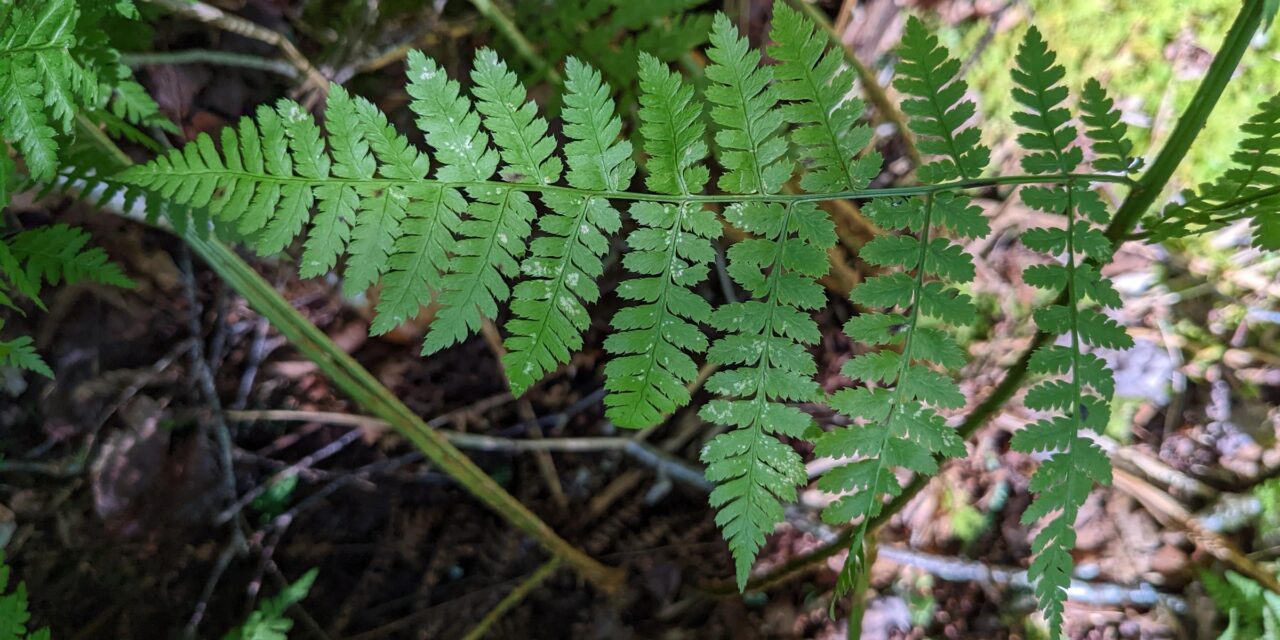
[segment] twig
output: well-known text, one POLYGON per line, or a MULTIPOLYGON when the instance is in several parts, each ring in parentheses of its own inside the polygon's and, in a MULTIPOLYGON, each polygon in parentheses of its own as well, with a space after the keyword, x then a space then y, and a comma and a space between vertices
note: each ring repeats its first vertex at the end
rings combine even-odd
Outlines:
POLYGON ((180 342, 118 395, 116 399, 101 415, 90 431, 78 453, 72 455, 68 461, 51 463, 31 461, 0 460, 0 472, 30 473, 62 478, 72 477, 80 474, 84 468, 95 456, 98 435, 108 420, 139 392, 150 384, 179 358, 186 354, 194 345, 194 339, 187 339, 180 342))
POLYGON ((247 406, 253 383, 260 367, 268 352, 266 339, 270 325, 265 318, 260 318, 256 324, 244 371, 241 377, 236 396, 229 409, 240 410, 247 406))
POLYGON ((329 81, 314 67, 292 42, 280 33, 219 9, 198 0, 149 0, 173 12, 219 28, 244 37, 260 41, 278 48, 282 54, 300 73, 304 80, 304 92, 308 108, 318 103, 327 93, 329 81))
POLYGON ((559 559, 552 558, 519 584, 492 609, 464 636, 463 640, 481 640, 499 619, 518 604, 531 592, 554 573, 560 566, 559 559))
POLYGON ((276 483, 336 454, 363 435, 360 430, 352 430, 327 445, 304 457, 300 460, 277 472, 236 500, 228 507, 218 514, 214 521, 217 526, 229 521, 276 483))
MULTIPOLYGON (((179 263, 181 280, 188 309, 188 328, 193 338, 192 355, 192 364, 202 394, 211 409, 214 429, 214 440, 218 447, 219 459, 223 475, 223 490, 228 499, 233 501, 236 494, 236 485, 230 432, 223 417, 223 409, 215 387, 212 371, 205 357, 201 327, 202 307, 195 296, 194 273, 188 248, 182 244, 179 253, 179 263)), ((225 519, 216 523, 223 524, 225 519)))
MULTIPOLYGON (((534 459, 540 474, 557 508, 563 512, 568 509, 569 504, 553 460, 546 452, 537 452, 534 459)), ((493 320, 486 318, 482 322, 481 333, 494 356, 500 369, 507 352, 502 342, 500 333, 493 320)), ((542 432, 531 404, 526 398, 521 397, 517 399, 517 410, 523 421, 527 424, 530 436, 535 439, 542 439, 542 432)), ((511 386, 503 370, 503 380, 511 386)))
MULTIPOLYGON (((1026 570, 991 566, 984 563, 957 558, 939 556, 896 546, 880 545, 878 551, 879 557, 901 565, 911 566, 923 570, 940 579, 953 582, 972 582, 993 586, 1010 586, 1026 589, 1033 587, 1026 570)), ((1093 583, 1073 579, 1067 590, 1067 599, 1075 602, 1097 606, 1135 606, 1151 607, 1162 605, 1178 613, 1187 611, 1186 602, 1178 596, 1159 592, 1149 584, 1144 582, 1135 587, 1106 583, 1093 583)))
POLYGON ((300 74, 299 69, 285 60, 265 59, 259 56, 214 50, 200 49, 188 49, 186 50, 125 54, 121 54, 121 63, 133 68, 150 65, 170 65, 205 64, 253 69, 283 76, 292 79, 297 79, 300 74))
MULTIPOLYGON (((621 451, 636 461, 676 480, 695 488, 706 490, 710 487, 700 469, 647 443, 632 438, 618 437, 515 439, 451 431, 438 431, 452 444, 462 449, 513 452, 577 452, 621 451)), ((364 427, 385 428, 388 424, 376 418, 337 413, 287 410, 230 411, 227 416, 244 421, 303 421, 364 427)))
POLYGON ((195 606, 192 614, 184 628, 183 637, 188 640, 196 639, 198 628, 208 608, 211 599, 219 581, 243 543, 243 537, 239 528, 233 528, 228 541, 215 561, 213 569, 208 577, 195 606))
POLYGON ((1184 507, 1165 492, 1120 469, 1113 469, 1113 486, 1138 500, 1155 518, 1170 526, 1183 530, 1193 542, 1240 573, 1248 576, 1275 593, 1280 593, 1280 585, 1274 573, 1260 566, 1244 554, 1229 540, 1205 526, 1184 507))

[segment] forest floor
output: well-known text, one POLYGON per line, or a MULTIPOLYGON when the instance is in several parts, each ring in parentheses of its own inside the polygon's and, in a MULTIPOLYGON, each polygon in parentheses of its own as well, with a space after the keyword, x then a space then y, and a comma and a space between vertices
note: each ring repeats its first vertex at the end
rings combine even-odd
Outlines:
MULTIPOLYGON (((74 285, 49 293, 49 312, 25 323, 58 376, 55 381, 0 377, 0 526, 9 560, 30 591, 33 613, 61 639, 177 637, 197 619, 200 637, 217 637, 244 619, 259 601, 314 567, 320 575, 305 601, 291 609, 297 638, 459 638, 549 559, 540 548, 419 457, 411 444, 372 421, 350 424, 363 413, 167 232, 66 201, 26 199, 13 208, 26 223, 50 219, 82 224, 137 284, 131 291, 74 285), (210 430, 224 423, 231 433, 239 508, 228 509, 210 430), (212 374, 214 398, 201 385, 203 368, 212 374)), ((1280 477, 1279 258, 1253 252, 1239 228, 1163 251, 1130 242, 1109 269, 1126 301, 1122 317, 1138 346, 1109 357, 1119 373, 1115 418, 1103 440, 1120 470, 1113 486, 1095 490, 1078 521, 1077 577, 1083 582, 1067 607, 1072 638, 1211 638, 1223 622, 1199 584, 1200 572, 1262 570, 1278 553, 1271 477, 1280 477), (1224 562, 1228 546, 1243 553, 1224 562)), ((336 278, 300 281, 288 260, 249 259, 302 312, 414 410, 442 430, 499 438, 467 452, 493 477, 572 544, 629 575, 622 595, 605 596, 562 569, 537 586, 491 628, 492 638, 844 638, 847 613, 827 614, 841 555, 815 565, 790 581, 742 596, 713 594, 733 571, 702 485, 687 478, 709 428, 687 409, 643 437, 678 461, 655 467, 618 451, 528 453, 503 445, 510 440, 624 436, 602 419, 603 323, 616 303, 610 292, 622 269, 614 256, 602 280, 603 297, 582 353, 520 399, 510 397, 491 343, 479 337, 426 359, 417 352, 430 313, 384 337, 367 336, 374 299, 344 299, 336 278)), ((1009 450, 1009 439, 1030 417, 1015 401, 970 439, 968 456, 952 463, 880 533, 863 638, 1034 638, 1033 599, 1017 577, 1030 558, 1028 529, 1019 524, 1036 459, 1009 450)), ((1039 216, 996 192, 979 194, 996 233, 970 246, 980 265, 971 293, 992 322, 967 335, 972 362, 960 375, 972 406, 987 395, 1031 336, 1027 313, 1039 301, 1017 275, 1036 258, 1014 241, 1039 216)), ((209 64, 143 66, 143 81, 188 137, 218 128, 289 92, 291 81, 263 71, 209 64)), ((846 255, 845 268, 826 280, 832 303, 820 318, 819 381, 828 392, 850 383, 838 369, 856 350, 838 329, 854 310, 843 296, 867 267, 846 255)), ((963 40, 983 40, 996 50, 1029 13, 1023 5, 951 0, 925 3, 963 40)), ((326 3, 244 0, 221 5, 277 31, 291 32, 317 57, 340 46, 313 18, 326 3)), ((815 517, 825 498, 810 489, 760 555, 764 572, 819 546, 835 534, 815 517)), ((863 60, 880 61, 895 43, 906 9, 884 0, 863 3, 845 34, 863 60)), ((270 46, 170 17, 157 23, 152 50, 211 49, 273 57, 270 46)), ((493 38, 477 18, 451 8, 418 43, 453 65, 493 38)), ((350 81, 409 131, 400 66, 394 62, 350 81)), ((1216 43, 1189 43, 1175 28, 1158 62, 1187 69, 1216 43)), ((881 145, 891 172, 903 151, 890 139, 881 145)), ((758 21, 768 2, 738 2, 758 21)), ((1008 141, 997 139, 996 159, 1012 157, 1008 141)), ((819 407, 806 407, 823 426, 832 421, 819 407)))

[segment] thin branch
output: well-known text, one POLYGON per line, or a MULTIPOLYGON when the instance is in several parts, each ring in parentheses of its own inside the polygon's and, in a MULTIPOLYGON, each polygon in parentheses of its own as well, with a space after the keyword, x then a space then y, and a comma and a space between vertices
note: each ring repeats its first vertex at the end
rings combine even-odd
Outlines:
POLYGON ((464 636, 464 640, 480 640, 485 637, 489 630, 500 618, 517 605, 531 592, 554 573, 560 566, 560 560, 553 558, 538 569, 519 584, 492 609, 464 636))
POLYGON ((172 12, 214 26, 232 33, 277 47, 285 58, 299 71, 305 82, 304 92, 310 96, 310 107, 327 93, 329 80, 315 68, 288 38, 275 31, 219 9, 198 0, 149 0, 172 12))
MULTIPOLYGON (((662 474, 696 489, 708 490, 710 486, 700 469, 643 441, 622 437, 606 437, 515 439, 443 430, 438 432, 457 448, 473 450, 512 452, 554 452, 577 453, 619 451, 662 474)), ((319 422, 369 428, 388 428, 387 422, 376 418, 338 413, 289 410, 263 410, 259 411, 227 411, 228 417, 249 422, 256 421, 290 421, 319 422)), ((431 422, 446 422, 438 418, 431 422)))
POLYGON ((150 65, 171 65, 204 64, 252 69, 272 73, 296 80, 301 75, 298 69, 286 60, 266 59, 259 56, 214 50, 198 49, 187 50, 125 54, 121 55, 120 62, 132 68, 150 65))
MULTIPOLYGON (((879 557, 898 564, 918 568, 940 579, 953 582, 971 582, 992 586, 1010 586, 1026 589, 1033 587, 1026 570, 991 566, 977 561, 933 555, 898 546, 879 545, 878 553, 879 557)), ((1067 599, 1087 605, 1112 607, 1133 606, 1149 607, 1164 606, 1177 613, 1187 612, 1186 602, 1178 596, 1159 592, 1148 583, 1144 582, 1135 587, 1106 583, 1096 583, 1077 580, 1072 580, 1067 590, 1067 599)))

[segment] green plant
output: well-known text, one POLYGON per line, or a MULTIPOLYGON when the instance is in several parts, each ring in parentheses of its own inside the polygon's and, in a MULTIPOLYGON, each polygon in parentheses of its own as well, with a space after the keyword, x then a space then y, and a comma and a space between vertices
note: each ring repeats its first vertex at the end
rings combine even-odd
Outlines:
POLYGON ((50 634, 48 627, 28 632, 30 616, 26 586, 24 582, 19 582, 13 591, 9 591, 10 568, 4 561, 4 554, 0 551, 0 640, 49 640, 50 634))
POLYGON ((516 20, 526 37, 540 44, 540 57, 555 65, 573 56, 597 64, 606 82, 627 97, 632 96, 640 78, 639 53, 645 52, 664 62, 673 62, 706 43, 711 25, 711 14, 692 12, 703 0, 657 0, 646 2, 631 2, 626 0, 535 0, 513 4, 516 20))
POLYGON ((1242 640, 1249 639, 1272 640, 1280 639, 1280 596, 1269 591, 1256 581, 1229 570, 1222 576, 1206 571, 1201 572, 1201 582, 1217 609, 1228 616, 1228 626, 1217 640, 1242 640))
POLYGON ((284 615, 288 608, 306 598, 318 574, 318 569, 311 569, 293 583, 287 585, 274 597, 266 599, 253 611, 242 625, 224 635, 222 640, 286 640, 294 622, 284 615))
MULTIPOLYGON (((81 281, 91 281, 111 286, 132 287, 132 283, 100 248, 86 248, 90 235, 83 230, 61 224, 22 230, 0 241, 0 306, 18 309, 14 296, 25 297, 44 310, 40 295, 43 284, 75 283, 81 281)), ((34 350, 30 336, 20 336, 8 341, 0 340, 0 364, 34 371, 52 378, 53 372, 34 350)), ((0 330, 5 322, 0 318, 0 330)))
MULTIPOLYGON (((973 262, 951 238, 985 236, 988 226, 964 193, 978 187, 1020 187, 1023 202, 1063 222, 1024 233, 1023 244, 1047 257, 1023 276, 1051 301, 1034 315, 1042 334, 1026 368, 1042 380, 1028 391, 1027 406, 1048 416, 1015 436, 1017 449, 1051 453, 1031 483, 1037 496, 1024 521, 1048 520, 1035 541, 1031 575, 1055 634, 1060 627, 1077 511, 1095 482, 1107 482, 1110 463, 1080 431, 1104 428, 1114 382, 1093 347, 1123 348, 1130 338, 1098 309, 1120 303, 1099 267, 1157 196, 1203 122, 1264 11, 1250 1, 1225 45, 1224 70, 1212 71, 1169 147, 1143 173, 1115 108, 1097 81, 1086 82, 1079 106, 1093 157, 1089 174, 1068 107, 1067 75, 1036 30, 1027 33, 1013 73, 1024 175, 984 176, 989 155, 980 144, 960 65, 916 20, 905 34, 897 88, 909 98, 902 107, 930 162, 920 168, 918 186, 867 188, 881 168, 857 100, 849 98, 853 80, 813 26, 782 4, 775 6, 769 66, 724 15, 713 19, 704 92, 715 135, 709 148, 699 93, 655 56, 639 54, 639 148, 647 158, 647 191, 633 191, 633 147, 601 74, 575 58, 565 62, 563 150, 513 72, 490 50, 479 51, 472 69, 470 97, 431 60, 415 52, 408 61, 410 106, 435 157, 409 143, 373 104, 336 86, 329 92, 324 130, 298 104, 284 100, 221 132, 218 145, 208 136, 100 183, 116 190, 142 189, 204 215, 220 235, 242 239, 264 254, 279 253, 305 234, 300 269, 305 276, 323 275, 344 259, 345 287, 352 293, 383 283, 372 331, 386 332, 433 300, 442 307, 422 347, 427 354, 466 339, 510 302, 505 370, 515 392, 522 392, 581 349, 611 236, 624 229, 617 203, 632 202, 623 265, 633 275, 618 290, 625 303, 607 340, 608 416, 622 427, 650 427, 688 402, 698 355, 719 369, 706 384, 717 397, 702 407, 701 416, 726 428, 702 449, 715 506, 744 588, 755 556, 807 476, 792 441, 815 441, 818 455, 848 459, 818 480, 821 487, 840 495, 823 516, 833 523, 854 522, 839 591, 849 590, 860 578, 862 540, 948 456, 962 455, 965 432, 950 428, 940 412, 965 403, 949 374, 967 360, 951 333, 975 320, 973 305, 955 289, 973 278, 973 262), (806 348, 820 336, 810 312, 828 303, 816 279, 826 272, 834 225, 816 202, 863 199, 866 213, 888 233, 867 244, 860 257, 883 270, 850 295, 865 310, 845 326, 850 338, 877 350, 851 358, 844 372, 863 383, 825 398, 812 377, 817 368, 806 348), (723 205, 722 219, 747 237, 728 249, 728 274, 752 299, 714 307, 694 290, 707 279, 722 224, 709 205, 723 205), (825 433, 793 403, 826 402, 853 422, 825 433), (1101 182, 1130 187, 1131 196, 1113 219, 1094 187, 1101 182), (900 485, 897 470, 914 471, 917 480, 900 485), (800 167, 797 192, 783 191, 800 167), (714 172, 718 193, 704 193, 714 172)), ((1235 184, 1268 188, 1277 149, 1265 145, 1247 160, 1259 170, 1227 176, 1235 184)), ((1258 192, 1241 188, 1215 206, 1241 207, 1258 192)), ((991 400, 1002 404, 1020 383, 1020 371, 991 400)))
MULTIPOLYGON (((80 3, 75 0, 23 1, 0 4, 0 108, 6 115, 0 122, 0 209, 7 208, 12 192, 29 180, 49 183, 61 166, 58 155, 68 144, 77 115, 89 118, 110 132, 136 141, 151 140, 136 127, 154 127, 176 133, 176 127, 160 115, 156 104, 119 61, 119 54, 110 44, 102 25, 109 16, 139 17, 131 0, 80 3), (15 147, 28 175, 22 176, 8 148, 15 147)), ((15 294, 45 308, 39 296, 42 283, 89 281, 126 287, 132 284, 98 248, 87 248, 88 233, 60 224, 31 229, 9 230, 9 220, 0 219, 0 306, 18 310, 15 294)), ((0 364, 27 369, 52 377, 52 372, 35 351, 29 335, 0 341, 0 364)))

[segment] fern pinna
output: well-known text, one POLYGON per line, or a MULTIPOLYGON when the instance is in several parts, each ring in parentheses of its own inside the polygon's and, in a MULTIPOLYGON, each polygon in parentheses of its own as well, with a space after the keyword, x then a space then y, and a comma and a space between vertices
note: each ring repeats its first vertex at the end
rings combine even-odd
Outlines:
MULTIPOLYGON (((895 467, 930 475, 938 471, 936 456, 953 457, 964 453, 963 443, 936 410, 963 407, 964 396, 943 370, 960 368, 966 356, 953 337, 938 326, 920 326, 925 317, 958 327, 972 324, 976 314, 968 297, 955 291, 954 286, 973 280, 975 266, 959 245, 945 237, 947 232, 962 237, 982 237, 989 229, 979 209, 961 194, 929 194, 911 199, 889 198, 873 200, 863 211, 881 227, 902 233, 877 237, 863 247, 860 256, 871 265, 901 270, 871 277, 852 291, 851 300, 869 310, 848 321, 845 329, 851 340, 881 349, 855 356, 846 362, 841 373, 864 384, 838 391, 830 398, 831 407, 855 423, 829 432, 817 441, 816 455, 850 461, 830 469, 819 481, 819 488, 841 496, 823 511, 824 519, 832 523, 860 521, 852 541, 850 558, 837 584, 837 594, 850 590, 862 563, 862 544, 872 519, 881 513, 882 497, 901 494, 895 467)), ((980 143, 977 129, 964 126, 976 108, 964 98, 967 86, 958 76, 960 65, 914 17, 906 25, 896 88, 909 97, 902 105, 923 152, 939 157, 917 169, 922 180, 935 184, 958 179, 978 179, 990 154, 980 143)))
MULTIPOLYGON (((1111 245, 1096 225, 1106 223, 1110 216, 1099 194, 1071 175, 1083 161, 1083 150, 1074 144, 1077 132, 1064 105, 1069 92, 1061 83, 1066 73, 1034 27, 1027 34, 1016 56, 1014 99, 1026 108, 1014 114, 1014 121, 1026 130, 1017 140, 1028 151, 1021 164, 1029 174, 1055 176, 1057 184, 1022 187, 1022 199, 1030 208, 1065 217, 1065 225, 1029 229, 1021 239, 1028 248, 1063 258, 1061 263, 1032 265, 1023 272, 1025 282, 1058 296, 1055 302, 1034 312, 1038 329, 1051 336, 1065 336, 1065 344, 1042 345, 1031 356, 1029 371, 1051 377, 1027 390, 1026 407, 1051 414, 1015 434, 1012 447, 1028 453, 1051 453, 1034 475, 1029 488, 1038 495, 1021 518, 1026 525, 1048 518, 1031 543, 1036 556, 1028 572, 1052 629, 1060 628, 1066 589, 1071 579, 1076 516, 1095 482, 1109 484, 1112 475, 1109 460, 1100 447, 1080 432, 1085 428, 1101 432, 1108 422, 1115 379, 1102 358, 1084 348, 1129 348, 1133 341, 1118 323, 1097 310, 1085 306, 1086 299, 1104 307, 1118 307, 1121 299, 1112 286, 1086 258, 1104 262, 1110 259, 1111 245)), ((1101 168, 1126 170, 1137 166, 1127 156, 1128 144, 1094 144, 1101 168)), ((1094 119, 1089 136, 1093 141, 1123 139, 1124 132, 1115 115, 1094 119)), ((1107 99, 1094 89, 1086 102, 1091 113, 1106 112, 1107 99)))
MULTIPOLYGON (((1070 567, 1073 519, 1094 481, 1107 481, 1108 460, 1079 432, 1105 424, 1112 382, 1103 360, 1087 348, 1126 346, 1124 330, 1094 306, 1116 306, 1119 298, 1095 266, 1109 259, 1111 247, 1097 227, 1108 214, 1092 182, 1130 183, 1138 167, 1117 112, 1096 81, 1086 84, 1080 105, 1096 173, 1079 173, 1084 156, 1064 105, 1063 71, 1034 30, 1027 38, 1015 71, 1027 175, 984 177, 990 154, 980 143, 959 62, 914 18, 906 26, 895 85, 928 163, 916 169, 920 186, 868 188, 883 164, 853 92, 853 76, 811 23, 780 3, 774 8, 767 65, 725 15, 712 19, 703 96, 658 57, 638 55, 639 123, 632 146, 602 74, 574 58, 565 62, 561 145, 513 72, 490 50, 480 50, 471 65, 470 91, 416 51, 408 59, 410 107, 432 153, 411 145, 371 103, 336 86, 329 93, 323 130, 295 103, 285 100, 221 132, 219 145, 209 135, 121 175, 119 181, 209 213, 214 226, 272 254, 304 235, 300 270, 309 277, 324 274, 342 261, 346 289, 353 294, 381 282, 373 332, 387 331, 432 302, 439 309, 422 346, 428 354, 465 340, 509 305, 503 364, 514 391, 523 392, 581 349, 613 236, 626 228, 618 309, 605 342, 606 416, 619 427, 649 428, 687 404, 702 358, 712 370, 700 415, 723 430, 701 449, 718 521, 733 553, 739 587, 747 585, 751 563, 808 476, 794 442, 814 441, 817 456, 836 459, 817 485, 834 496, 823 517, 832 524, 853 523, 858 543, 869 533, 886 498, 901 494, 900 472, 929 475, 965 448, 947 417, 966 402, 950 375, 967 361, 951 330, 974 323, 974 306, 959 289, 974 278, 974 266, 959 240, 986 236, 989 227, 965 189, 1020 184, 1027 205, 1063 217, 1063 224, 1025 232, 1024 245, 1055 258, 1027 269, 1025 280, 1057 297, 1034 315, 1041 330, 1063 339, 1036 352, 1031 370, 1048 378, 1030 390, 1026 404, 1046 417, 1017 435, 1017 448, 1049 455, 1032 483, 1037 496, 1025 519, 1049 519, 1036 539, 1032 572, 1045 609, 1057 628, 1070 567), (835 226, 818 201, 862 199, 864 212, 886 232, 863 247, 860 257, 878 271, 850 295, 860 312, 844 328, 861 349, 842 369, 855 384, 824 397, 809 348, 821 335, 811 313, 828 305, 817 279, 826 273, 835 226), (742 237, 729 247, 727 273, 749 298, 716 306, 700 294, 726 223, 742 237), (797 404, 827 403, 846 419, 825 433, 797 404), (636 150, 646 159, 645 191, 633 190, 636 150)), ((857 546, 839 581, 842 592, 854 584, 860 556, 857 546)))

